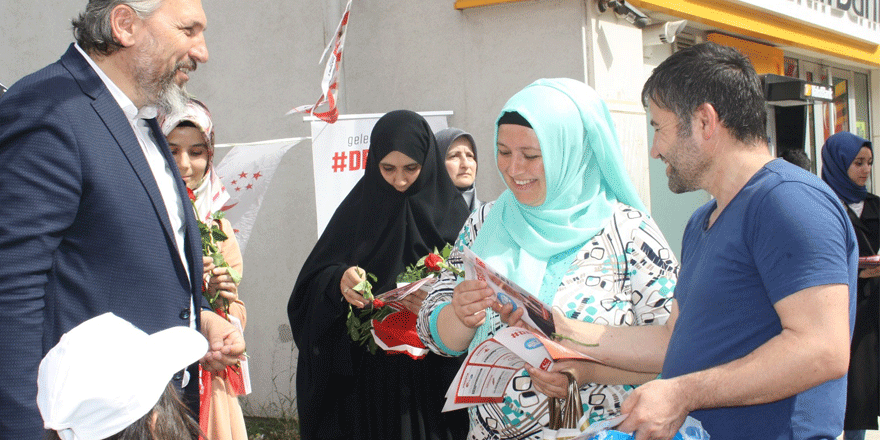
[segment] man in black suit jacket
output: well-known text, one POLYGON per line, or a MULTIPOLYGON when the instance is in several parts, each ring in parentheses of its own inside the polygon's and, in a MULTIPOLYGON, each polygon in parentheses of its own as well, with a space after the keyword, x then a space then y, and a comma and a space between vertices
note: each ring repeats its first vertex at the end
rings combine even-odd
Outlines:
MULTIPOLYGON (((0 439, 39 440, 44 434, 36 402, 38 364, 45 353, 72 327, 102 313, 113 312, 148 333, 178 325, 198 327, 209 341, 210 350, 200 362, 208 371, 234 364, 244 349, 244 339, 227 321, 202 306, 203 267, 199 232, 183 182, 155 119, 155 105, 171 108, 182 104, 189 73, 209 58, 203 32, 207 24, 200 0, 90 0, 85 12, 73 24, 77 42, 57 62, 18 81, 0 100, 0 366, 0 439)), ((187 395, 197 397, 197 376, 190 376, 187 395)), ((174 378, 181 384, 187 375, 182 373, 174 378)), ((146 357, 163 353, 142 353, 146 357)))

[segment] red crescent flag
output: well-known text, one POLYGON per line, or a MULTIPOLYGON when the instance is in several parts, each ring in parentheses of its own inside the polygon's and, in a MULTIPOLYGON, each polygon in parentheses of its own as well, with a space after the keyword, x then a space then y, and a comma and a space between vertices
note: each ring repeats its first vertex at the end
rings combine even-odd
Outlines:
POLYGON ((242 252, 244 252, 252 227, 256 219, 263 197, 280 162, 286 152, 305 138, 291 138, 244 144, 234 144, 218 145, 214 148, 231 148, 214 169, 231 197, 222 208, 233 227, 242 252))

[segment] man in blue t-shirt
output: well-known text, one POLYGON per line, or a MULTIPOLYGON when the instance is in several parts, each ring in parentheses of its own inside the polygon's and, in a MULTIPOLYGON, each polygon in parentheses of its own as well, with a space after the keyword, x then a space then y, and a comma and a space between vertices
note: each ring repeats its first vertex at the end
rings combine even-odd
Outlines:
POLYGON ((675 53, 656 68, 641 92, 656 130, 651 155, 666 162, 670 189, 677 193, 705 189, 715 198, 692 214, 684 235, 681 270, 675 292, 676 301, 666 328, 671 330, 661 378, 637 388, 621 407, 628 417, 618 429, 636 433, 636 440, 672 438, 688 414, 700 421, 713 440, 736 439, 834 439, 842 432, 850 339, 852 331, 858 251, 854 233, 844 208, 831 190, 817 177, 770 154, 766 141, 766 112, 761 83, 749 61, 736 50, 706 42, 675 53))

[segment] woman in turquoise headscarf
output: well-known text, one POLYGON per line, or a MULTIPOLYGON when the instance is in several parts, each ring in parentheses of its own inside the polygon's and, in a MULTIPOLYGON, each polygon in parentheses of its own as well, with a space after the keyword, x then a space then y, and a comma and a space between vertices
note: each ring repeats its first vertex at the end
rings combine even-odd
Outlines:
MULTIPOLYGON (((610 113, 595 91, 583 83, 572 79, 539 79, 508 100, 497 119, 495 155, 498 169, 508 189, 495 201, 472 213, 460 233, 450 263, 460 265, 462 248, 469 247, 489 265, 564 314, 565 318, 613 326, 656 325, 666 323, 678 266, 666 242, 640 200, 625 170, 610 113)), ((593 423, 620 414, 620 405, 635 386, 656 377, 659 368, 638 367, 631 371, 584 361, 559 361, 551 373, 527 367, 517 373, 506 390, 504 403, 470 407, 470 438, 538 439, 549 420, 546 395, 563 397, 566 380, 561 371, 571 371, 578 381, 585 412, 593 423)), ((484 281, 460 281, 445 273, 421 308, 418 328, 421 337, 434 352, 450 356, 464 353, 506 326, 497 311, 503 311, 484 281)))

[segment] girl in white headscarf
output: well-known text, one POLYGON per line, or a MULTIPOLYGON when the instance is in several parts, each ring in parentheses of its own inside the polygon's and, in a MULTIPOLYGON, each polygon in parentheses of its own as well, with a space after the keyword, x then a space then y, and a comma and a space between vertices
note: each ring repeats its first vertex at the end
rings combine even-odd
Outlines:
MULTIPOLYGON (((214 220, 214 214, 220 211, 230 198, 213 167, 214 143, 214 132, 211 116, 205 105, 192 98, 180 113, 159 116, 160 123, 180 172, 191 195, 197 219, 206 224, 216 222, 228 238, 217 243, 225 262, 240 275, 243 269, 241 253, 232 225, 224 218, 214 220)), ((221 372, 209 373, 200 370, 202 375, 210 374, 210 387, 210 396, 203 390, 199 419, 202 429, 210 440, 247 440, 243 416, 237 397, 245 392, 241 370, 231 367, 221 372)), ((244 303, 238 297, 237 285, 225 267, 215 267, 211 257, 204 257, 206 288, 209 295, 219 295, 229 303, 228 319, 243 332, 246 321, 246 311, 244 303)))

